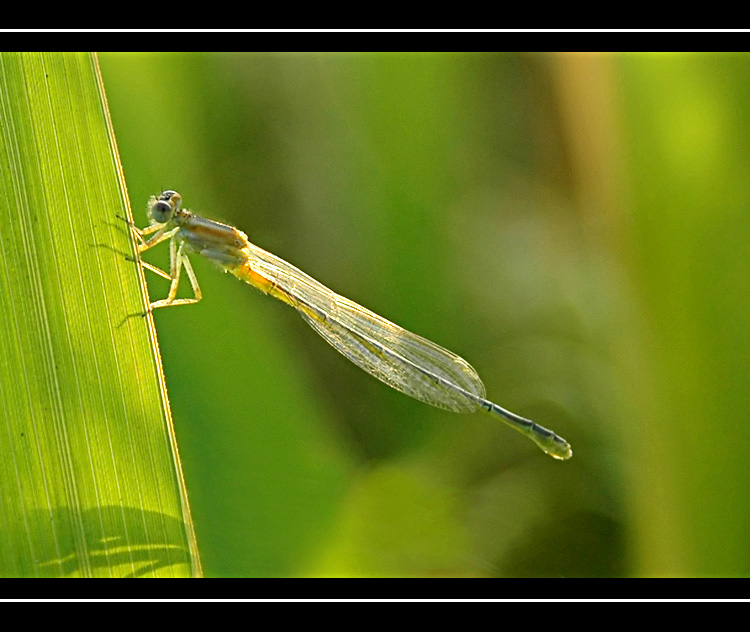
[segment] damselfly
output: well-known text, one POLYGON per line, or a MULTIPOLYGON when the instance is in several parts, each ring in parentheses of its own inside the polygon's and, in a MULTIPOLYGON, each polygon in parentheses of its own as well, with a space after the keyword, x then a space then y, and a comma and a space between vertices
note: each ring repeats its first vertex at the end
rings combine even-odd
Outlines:
POLYGON ((179 193, 169 190, 149 199, 148 212, 151 225, 143 230, 133 227, 141 253, 166 240, 170 240, 170 274, 145 262, 140 262, 144 267, 171 280, 171 285, 167 298, 150 303, 150 309, 199 302, 202 294, 188 255, 198 253, 252 286, 293 306, 316 331, 337 350, 367 372, 395 389, 431 405, 456 412, 475 412, 481 409, 500 419, 535 442, 544 452, 557 459, 568 459, 573 455, 570 445, 555 433, 529 420, 510 412, 485 398, 485 387, 474 369, 464 359, 426 339, 404 329, 331 290, 285 261, 251 243, 243 232, 231 226, 201 217, 181 207, 182 198, 179 193), (176 298, 181 272, 184 267, 194 292, 194 298, 176 298))

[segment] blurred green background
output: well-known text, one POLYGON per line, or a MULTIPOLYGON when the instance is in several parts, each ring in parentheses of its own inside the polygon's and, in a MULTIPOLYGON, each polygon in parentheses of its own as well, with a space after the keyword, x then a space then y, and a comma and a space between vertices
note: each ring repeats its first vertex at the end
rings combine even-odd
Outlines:
MULTIPOLYGON (((337 354, 289 308, 199 260, 194 262, 204 295, 202 304, 155 313, 181 455, 205 573, 210 576, 747 576, 750 572, 750 497, 748 407, 748 306, 750 56, 735 54, 101 54, 99 59, 136 221, 145 226, 146 199, 164 188, 178 189, 189 209, 240 227, 253 242, 289 261, 336 291, 465 357, 484 379, 489 398, 562 434, 574 446, 573 460, 554 462, 527 440, 486 415, 460 415, 432 408, 386 387, 337 354)), ((151 297, 165 296, 168 282, 152 278, 151 297)), ((166 268, 167 247, 145 258, 166 268)))

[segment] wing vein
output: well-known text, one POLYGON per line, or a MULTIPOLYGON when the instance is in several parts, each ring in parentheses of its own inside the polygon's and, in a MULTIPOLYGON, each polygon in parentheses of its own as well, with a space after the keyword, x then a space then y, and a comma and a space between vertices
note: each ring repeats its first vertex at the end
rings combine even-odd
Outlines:
POLYGON ((475 412, 485 396, 484 385, 474 369, 461 357, 420 336, 408 331, 333 291, 280 258, 248 242, 246 249, 250 268, 267 279, 288 296, 302 317, 333 347, 365 371, 397 390, 434 406, 458 412, 475 412))

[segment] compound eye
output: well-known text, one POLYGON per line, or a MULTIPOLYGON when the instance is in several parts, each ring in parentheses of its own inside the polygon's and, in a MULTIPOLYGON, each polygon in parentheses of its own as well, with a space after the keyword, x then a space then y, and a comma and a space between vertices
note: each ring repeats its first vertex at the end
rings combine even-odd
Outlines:
POLYGON ((156 223, 165 223, 171 219, 173 211, 171 206, 167 201, 159 200, 153 203, 150 210, 151 216, 156 223))

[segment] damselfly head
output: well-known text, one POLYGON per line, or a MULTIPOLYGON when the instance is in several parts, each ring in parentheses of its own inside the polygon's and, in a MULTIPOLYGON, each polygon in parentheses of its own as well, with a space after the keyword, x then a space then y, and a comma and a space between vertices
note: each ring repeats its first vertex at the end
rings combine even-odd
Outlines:
POLYGON ((148 208, 149 217, 154 223, 163 224, 169 222, 172 218, 175 212, 180 209, 181 201, 181 195, 175 191, 169 190, 161 193, 158 197, 152 196, 149 201, 148 208))

